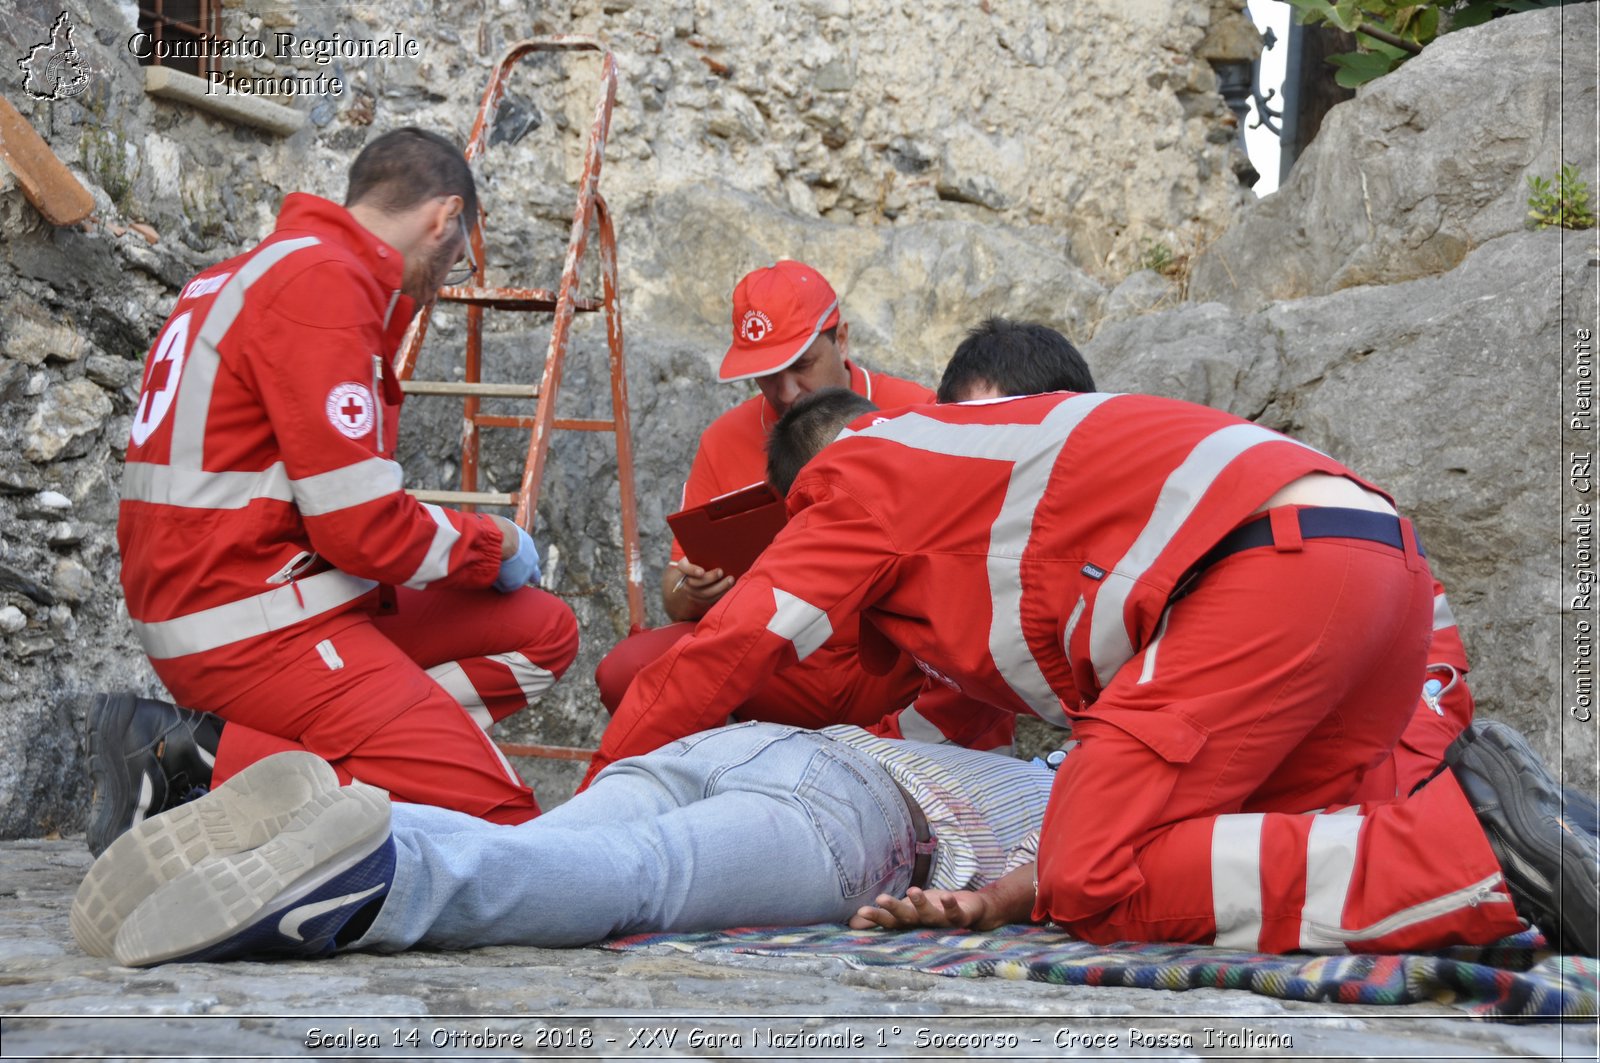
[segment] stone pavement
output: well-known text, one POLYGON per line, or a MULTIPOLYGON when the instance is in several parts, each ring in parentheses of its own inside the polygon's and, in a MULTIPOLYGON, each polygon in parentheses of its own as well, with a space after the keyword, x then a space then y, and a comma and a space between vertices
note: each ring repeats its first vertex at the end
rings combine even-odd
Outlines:
POLYGON ((713 961, 678 955, 615 954, 593 949, 492 948, 462 953, 417 952, 396 957, 349 955, 322 962, 178 964, 143 971, 118 967, 80 953, 71 940, 67 916, 74 890, 90 861, 81 837, 0 843, 0 1057, 9 1058, 551 1058, 939 1058, 1044 1059, 1069 1057, 1366 1059, 1597 1058, 1595 1024, 1521 1026, 1476 1020, 1441 1004, 1392 1008, 1309 1005, 1236 992, 1070 988, 997 980, 955 980, 895 971, 857 971, 833 961, 746 957, 713 961))

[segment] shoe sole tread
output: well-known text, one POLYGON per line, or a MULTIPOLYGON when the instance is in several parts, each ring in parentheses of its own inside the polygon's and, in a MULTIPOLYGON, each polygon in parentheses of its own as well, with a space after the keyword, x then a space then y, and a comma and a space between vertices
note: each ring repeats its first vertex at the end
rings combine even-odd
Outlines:
POLYGON ((310 753, 280 755, 250 765, 213 792, 140 823, 119 835, 96 861, 77 890, 69 920, 75 938, 86 952, 99 956, 113 956, 114 940, 127 916, 151 893, 206 859, 258 848, 292 823, 314 795, 339 789, 338 776, 328 764, 310 753))
POLYGON ((265 911, 290 904, 363 861, 389 837, 389 798, 381 789, 358 784, 313 796, 293 824, 256 849, 213 858, 193 867, 143 900, 124 922, 115 939, 115 958, 125 966, 146 966, 184 957, 220 944, 251 925, 265 911))

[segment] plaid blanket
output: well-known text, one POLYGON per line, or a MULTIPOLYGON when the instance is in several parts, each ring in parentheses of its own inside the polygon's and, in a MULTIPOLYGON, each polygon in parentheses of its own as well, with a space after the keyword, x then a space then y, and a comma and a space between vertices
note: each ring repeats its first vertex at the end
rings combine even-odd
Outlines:
POLYGON ((744 928, 709 933, 636 935, 607 942, 602 947, 622 952, 664 946, 685 952, 834 957, 854 967, 893 967, 949 977, 997 977, 1062 985, 1117 986, 1179 991, 1202 987, 1244 990, 1288 1000, 1374 1005, 1432 1002, 1454 1005, 1482 1017, 1531 1021, 1594 1018, 1600 989, 1600 965, 1592 958, 1549 954, 1542 936, 1531 930, 1485 947, 1456 947, 1438 953, 1413 955, 1277 956, 1203 946, 1127 943, 1105 948, 1076 940, 1055 929, 1015 925, 987 933, 968 934, 929 929, 899 932, 853 931, 829 925, 793 928, 744 928))

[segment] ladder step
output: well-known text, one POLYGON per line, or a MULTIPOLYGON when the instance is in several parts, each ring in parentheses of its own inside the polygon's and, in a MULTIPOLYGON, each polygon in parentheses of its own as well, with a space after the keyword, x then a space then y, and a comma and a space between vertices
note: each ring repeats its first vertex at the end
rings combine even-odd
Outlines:
MULTIPOLYGON (((552 312, 557 307, 558 293, 549 289, 483 286, 445 286, 438 291, 440 301, 508 310, 552 312)), ((581 312, 595 312, 603 309, 603 301, 578 297, 573 300, 574 310, 581 312)))
POLYGON ((408 493, 421 502, 448 503, 510 506, 516 504, 516 497, 515 493, 409 489, 408 493))
POLYGON ((538 385, 526 384, 496 383, 454 381, 429 381, 405 380, 400 382, 402 391, 407 394, 517 398, 538 398, 538 385))

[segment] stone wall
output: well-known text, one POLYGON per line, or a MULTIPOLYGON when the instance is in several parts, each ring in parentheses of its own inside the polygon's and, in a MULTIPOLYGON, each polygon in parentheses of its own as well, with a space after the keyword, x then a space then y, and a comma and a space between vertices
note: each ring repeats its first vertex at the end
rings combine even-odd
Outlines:
MULTIPOLYGON (((224 62, 236 76, 323 72, 345 80, 345 92, 290 101, 308 120, 296 135, 278 137, 149 97, 128 47, 134 4, 75 0, 68 6, 90 81, 83 95, 53 102, 30 100, 5 70, 48 34, 61 0, 21 0, 0 11, 0 85, 96 198, 93 222, 64 230, 46 225, 0 168, 0 640, 0 739, 13 754, 0 767, 0 837, 77 829, 85 803, 81 718, 94 690, 159 687, 133 641, 118 589, 114 529, 120 465, 144 354, 184 278, 264 236, 284 193, 298 189, 338 198, 349 159, 374 132, 413 122, 465 138, 489 66, 512 40, 550 31, 599 34, 614 46, 622 76, 603 186, 618 219, 647 569, 665 559, 664 526, 700 427, 746 392, 713 384, 730 287, 741 273, 781 256, 808 257, 836 281, 852 323, 855 351, 873 365, 932 380, 960 329, 984 311, 1040 317, 1081 336, 1093 331, 1106 293, 1152 240, 1191 249, 1223 230, 1248 196, 1234 174, 1241 161, 1209 61, 1254 50, 1239 0, 1103 1, 1039 6, 1022 0, 779 0, 759 15, 707 0, 583 0, 534 8, 518 0, 227 4, 225 35, 368 38, 398 32, 419 42, 420 58, 224 62)), ((595 60, 572 57, 524 65, 479 176, 490 217, 492 280, 554 284, 571 211, 570 189, 593 104, 595 60)), ((587 670, 624 627, 614 486, 612 449, 606 439, 558 435, 537 527, 563 556, 558 587, 582 619, 585 650, 569 679, 510 738, 592 743, 601 728, 587 670)), ((414 485, 452 486, 456 413, 435 399, 411 407, 402 446, 414 485)), ((505 316, 490 325, 491 375, 527 379, 546 333, 505 316)), ((599 331, 588 321, 579 325, 563 405, 578 414, 605 395, 599 331)), ((487 480, 508 485, 518 474, 524 442, 508 436, 487 443, 487 480)), ((445 369, 462 323, 442 313, 424 355, 424 372, 445 369)), ((536 782, 568 787, 576 776, 530 763, 536 782)))
MULTIPOLYGON (((1597 725, 1570 715, 1561 687, 1579 647, 1562 643, 1563 620, 1572 628, 1572 529, 1563 528, 1563 485, 1569 472, 1562 413, 1573 402, 1572 349, 1580 328, 1596 331, 1599 251, 1595 232, 1527 231, 1527 177, 1551 177, 1563 162, 1573 164, 1593 189, 1596 185, 1596 4, 1523 14, 1446 37, 1334 110, 1282 189, 1252 209, 1198 260, 1183 289, 1147 273, 1131 277, 1107 296, 1105 322, 1085 350, 1106 388, 1155 392, 1215 405, 1294 434, 1385 486, 1417 523, 1435 571, 1445 583, 1473 665, 1471 681, 1481 712, 1513 722, 1577 784, 1594 787, 1597 725)), ((1585 454, 1593 444, 1578 436, 1571 449, 1585 454)))

